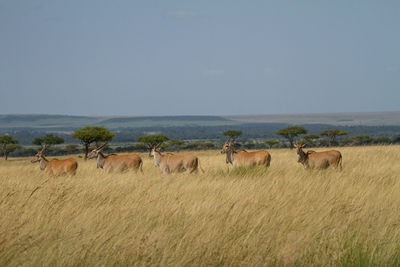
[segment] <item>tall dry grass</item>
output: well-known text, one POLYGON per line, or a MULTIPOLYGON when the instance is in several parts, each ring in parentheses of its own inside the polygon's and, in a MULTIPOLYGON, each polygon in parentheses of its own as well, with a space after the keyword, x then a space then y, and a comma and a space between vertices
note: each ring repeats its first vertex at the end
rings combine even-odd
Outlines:
POLYGON ((151 265, 167 265, 171 266, 192 265, 212 266, 219 265, 245 265, 249 266, 278 265, 400 265, 400 146, 376 146, 375 147, 341 148, 343 156, 343 170, 307 171, 297 164, 295 152, 288 150, 271 150, 272 160, 269 170, 259 168, 233 170, 225 164, 224 156, 217 151, 196 152, 206 173, 161 175, 159 169, 154 167, 151 159, 144 153, 144 174, 125 173, 121 174, 106 174, 96 167, 95 161, 84 161, 80 159, 77 175, 72 177, 48 177, 39 170, 38 164, 31 164, 28 159, 0 160, 0 266, 46 266, 151 265))

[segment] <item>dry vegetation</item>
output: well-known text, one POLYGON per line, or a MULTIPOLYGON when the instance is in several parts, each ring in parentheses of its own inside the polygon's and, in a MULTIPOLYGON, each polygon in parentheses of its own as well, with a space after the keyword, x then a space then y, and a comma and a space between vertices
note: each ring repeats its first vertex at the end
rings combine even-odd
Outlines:
POLYGON ((40 171, 38 164, 32 164, 26 159, 0 160, 0 265, 23 266, 42 265, 49 266, 148 265, 168 265, 172 266, 191 265, 249 265, 400 265, 400 146, 377 147, 341 148, 343 156, 343 171, 306 171, 296 161, 295 151, 285 150, 271 150, 272 159, 270 169, 228 170, 224 156, 217 151, 198 152, 201 164, 205 172, 196 174, 162 175, 145 153, 144 157, 144 175, 131 173, 115 174, 105 174, 97 168, 94 160, 85 162, 80 158, 77 176, 50 178, 40 171))

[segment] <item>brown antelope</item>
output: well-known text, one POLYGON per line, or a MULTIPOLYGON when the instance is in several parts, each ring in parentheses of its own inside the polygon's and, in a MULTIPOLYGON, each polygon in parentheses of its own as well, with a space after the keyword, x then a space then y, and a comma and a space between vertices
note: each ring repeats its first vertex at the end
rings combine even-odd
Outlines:
POLYGON ((131 169, 137 172, 139 169, 143 174, 142 166, 143 162, 140 156, 135 154, 119 155, 105 155, 100 151, 107 145, 103 143, 103 145, 91 151, 88 155, 88 159, 96 158, 97 164, 97 168, 102 168, 105 172, 118 171, 122 171, 131 169))
POLYGON ((235 167, 243 166, 247 167, 254 166, 259 165, 257 166, 262 166, 269 167, 271 160, 271 155, 265 150, 256 151, 252 152, 248 152, 244 150, 238 151, 234 148, 234 141, 228 140, 223 146, 221 153, 226 153, 226 163, 230 163, 235 167))
POLYGON ((176 155, 171 153, 161 154, 157 147, 153 147, 150 153, 150 156, 154 157, 154 162, 155 166, 159 167, 162 173, 181 172, 188 170, 190 173, 197 172, 199 165, 199 161, 198 157, 191 155, 176 155))
POLYGON ((47 147, 46 145, 41 151, 36 154, 34 159, 31 160, 32 163, 39 162, 40 164, 40 169, 45 171, 47 174, 56 176, 61 175, 67 174, 70 175, 75 175, 78 165, 77 161, 75 159, 71 158, 60 160, 57 159, 47 160, 44 156, 45 151, 46 153, 47 147))
POLYGON ((305 169, 313 168, 320 169, 325 169, 331 166, 341 169, 342 167, 342 156, 340 152, 336 150, 324 151, 323 152, 307 151, 308 152, 302 151, 306 144, 296 144, 296 151, 298 158, 298 162, 304 165, 305 169))

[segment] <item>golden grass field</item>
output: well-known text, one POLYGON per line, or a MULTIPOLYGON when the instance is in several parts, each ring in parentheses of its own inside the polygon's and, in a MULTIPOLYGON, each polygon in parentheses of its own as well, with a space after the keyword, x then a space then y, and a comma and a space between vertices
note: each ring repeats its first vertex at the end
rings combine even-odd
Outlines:
POLYGON ((294 150, 282 149, 269 150, 272 156, 271 167, 267 170, 260 168, 232 170, 225 162, 225 156, 216 151, 191 152, 199 156, 201 165, 206 173, 161 175, 147 154, 142 154, 144 161, 144 174, 137 173, 105 174, 101 169, 97 169, 95 160, 84 161, 80 157, 77 175, 72 177, 47 177, 45 173, 39 170, 39 164, 30 164, 30 158, 0 160, 0 266, 103 266, 116 265, 209 266, 316 265, 320 266, 335 265, 400 265, 400 146, 340 147, 343 157, 343 170, 307 171, 298 163, 294 150))

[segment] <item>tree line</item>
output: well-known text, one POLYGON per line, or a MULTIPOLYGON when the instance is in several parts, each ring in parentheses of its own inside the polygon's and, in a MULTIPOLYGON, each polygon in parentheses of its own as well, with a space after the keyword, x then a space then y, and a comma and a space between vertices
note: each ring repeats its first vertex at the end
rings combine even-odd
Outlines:
MULTIPOLYGON (((278 138, 274 139, 267 139, 263 140, 243 138, 237 145, 245 149, 279 148, 283 148, 287 147, 292 148, 296 142, 304 143, 310 146, 352 146, 378 144, 389 144, 400 143, 400 137, 396 137, 392 138, 385 136, 374 138, 368 135, 362 135, 348 136, 346 131, 338 129, 329 129, 316 133, 308 134, 308 130, 304 127, 298 126, 287 126, 275 132, 278 138)), ((47 134, 41 137, 36 137, 32 140, 32 144, 41 148, 46 147, 49 154, 57 155, 81 153, 83 148, 85 160, 87 157, 89 150, 101 144, 110 142, 114 138, 115 133, 102 126, 87 126, 72 132, 71 137, 79 141, 82 147, 76 144, 68 144, 61 148, 55 146, 65 143, 62 137, 52 134, 47 134)), ((133 145, 123 146, 106 147, 104 151, 109 153, 120 152, 143 152, 148 151, 151 147, 158 146, 168 151, 190 150, 213 149, 217 149, 221 147, 221 140, 193 141, 186 141, 178 139, 170 139, 166 136, 162 134, 155 134, 142 136, 136 138, 137 143, 133 145)), ((12 136, 7 134, 0 137, 0 144, 3 155, 6 160, 10 154, 14 156, 28 156, 36 153, 37 149, 24 147, 18 144, 19 142, 12 136)), ((243 134, 242 130, 232 130, 223 131, 223 136, 236 140, 243 134)))
MULTIPOLYGON (((273 139, 282 139, 276 135, 277 131, 290 125, 283 123, 244 123, 238 125, 198 126, 185 125, 183 126, 167 126, 143 127, 127 128, 128 127, 108 128, 116 134, 112 140, 113 144, 128 144, 135 143, 138 137, 154 133, 167 135, 170 139, 193 140, 201 140, 224 141, 224 137, 220 134, 232 128, 243 131, 241 138, 240 136, 241 141, 254 139, 258 140, 273 139)), ((19 140, 19 144, 29 146, 34 138, 45 135, 48 133, 53 133, 64 139, 66 144, 70 144, 79 143, 70 135, 79 128, 71 127, 44 129, 46 128, 26 128, 0 128, 0 136, 6 134, 12 135, 15 139, 19 140)), ((391 138, 400 135, 400 126, 370 126, 354 125, 352 126, 341 126, 340 129, 348 132, 348 136, 362 135, 367 134, 373 137, 387 136, 391 138)), ((323 124, 303 124, 297 126, 304 126, 309 132, 318 134, 325 130, 335 128, 339 126, 323 124)))

